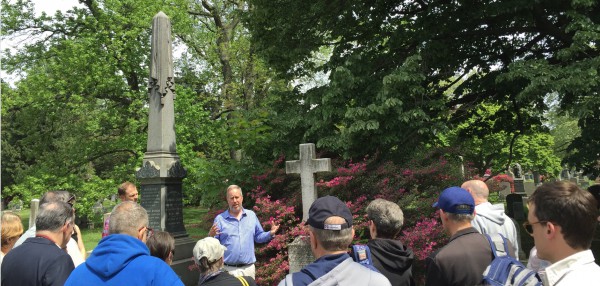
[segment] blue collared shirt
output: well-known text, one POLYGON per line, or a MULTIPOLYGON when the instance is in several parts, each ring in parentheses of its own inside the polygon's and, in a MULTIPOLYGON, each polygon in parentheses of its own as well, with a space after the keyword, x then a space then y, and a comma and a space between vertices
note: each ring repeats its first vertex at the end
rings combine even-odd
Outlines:
POLYGON ((238 264, 251 264, 256 262, 254 246, 254 242, 259 243, 266 243, 272 239, 270 232, 264 231, 255 213, 250 210, 243 209, 239 222, 235 217, 231 216, 228 210, 218 215, 214 221, 221 233, 215 236, 220 242, 223 245, 227 248, 224 254, 224 263, 233 265, 238 264))

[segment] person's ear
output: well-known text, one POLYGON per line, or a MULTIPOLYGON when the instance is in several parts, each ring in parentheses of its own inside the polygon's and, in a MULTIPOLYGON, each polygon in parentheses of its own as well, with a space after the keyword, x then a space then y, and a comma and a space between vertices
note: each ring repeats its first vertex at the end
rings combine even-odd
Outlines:
POLYGON ((369 229, 371 238, 374 239, 377 237, 377 230, 375 225, 372 220, 371 220, 368 225, 369 225, 369 229))
POLYGON ((546 227, 547 229, 546 234, 550 240, 551 239, 554 238, 558 233, 560 230, 558 225, 554 225, 552 222, 548 222, 546 223, 546 227))
POLYGON ((311 249, 316 249, 318 245, 318 242, 316 238, 314 233, 310 230, 307 232, 309 233, 311 249))
POLYGON ((143 227, 138 230, 137 238, 142 241, 145 242, 145 239, 144 239, 147 232, 147 228, 145 227, 143 227))

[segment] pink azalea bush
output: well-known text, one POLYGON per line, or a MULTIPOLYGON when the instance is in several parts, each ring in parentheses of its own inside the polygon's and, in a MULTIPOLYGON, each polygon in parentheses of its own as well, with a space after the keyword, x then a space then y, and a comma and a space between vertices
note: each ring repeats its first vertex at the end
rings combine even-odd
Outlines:
MULTIPOLYGON (((442 152, 432 152, 418 155, 418 159, 411 160, 401 165, 375 157, 367 157, 359 162, 332 160, 332 164, 336 167, 335 171, 316 174, 316 184, 319 197, 327 195, 333 195, 346 202, 354 216, 355 238, 354 243, 365 243, 369 238, 365 209, 374 198, 382 198, 398 203, 404 212, 405 224, 398 239, 415 251, 415 262, 413 271, 416 281, 424 281, 424 259, 447 242, 447 238, 444 234, 436 211, 432 206, 440 192, 445 188, 454 185, 459 185, 462 181, 458 164, 442 152)), ((257 245, 256 281, 260 285, 275 285, 284 278, 289 269, 287 247, 297 236, 306 235, 306 229, 302 223, 301 188, 299 176, 285 174, 285 158, 279 157, 270 168, 266 169, 263 173, 252 176, 252 181, 239 183, 242 187, 246 199, 243 205, 255 211, 267 231, 272 222, 279 222, 280 230, 272 241, 263 245, 257 245)), ((208 211, 205 221, 210 225, 212 218, 223 210, 208 211)))

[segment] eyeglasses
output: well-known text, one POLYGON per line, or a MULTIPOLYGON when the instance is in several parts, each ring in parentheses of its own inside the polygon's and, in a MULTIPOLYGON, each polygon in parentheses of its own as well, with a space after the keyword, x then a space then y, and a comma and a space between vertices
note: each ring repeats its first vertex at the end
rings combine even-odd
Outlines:
POLYGON ((530 223, 527 221, 526 220, 523 224, 523 226, 527 232, 531 235, 533 234, 533 227, 531 227, 535 224, 548 223, 548 221, 541 221, 530 223))
POLYGON ((68 204, 72 207, 73 207, 73 205, 76 199, 76 196, 75 195, 71 195, 71 196, 67 201, 68 204))

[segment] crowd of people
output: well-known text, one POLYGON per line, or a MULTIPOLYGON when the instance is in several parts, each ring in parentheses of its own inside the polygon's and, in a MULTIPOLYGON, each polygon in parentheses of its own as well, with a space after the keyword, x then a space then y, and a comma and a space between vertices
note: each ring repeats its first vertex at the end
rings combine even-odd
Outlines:
MULTIPOLYGON (((134 184, 127 182, 119 186, 118 192, 121 202, 115 206, 106 222, 103 237, 87 259, 80 231, 75 224, 75 197, 65 191, 52 191, 43 195, 34 225, 25 232, 19 215, 8 211, 2 212, 1 277, 1 285, 184 285, 171 266, 175 252, 175 241, 171 233, 151 230, 147 211, 137 203, 138 193, 134 184)), ((287 274, 279 286, 304 285, 415 285, 412 270, 415 254, 397 238, 404 223, 403 211, 397 203, 375 198, 365 209, 370 239, 365 245, 351 245, 355 234, 353 215, 346 204, 334 196, 324 196, 312 202, 306 223, 310 248, 315 260, 297 272, 287 274)), ((590 249, 593 236, 599 220, 600 193, 596 185, 585 191, 569 181, 542 183, 528 199, 528 215, 523 227, 533 238, 535 246, 530 255, 531 268, 536 271, 541 285, 588 285, 592 281, 600 281, 600 269, 590 249)), ((488 201, 489 191, 485 183, 476 179, 443 190, 432 207, 437 210, 444 230, 450 237, 449 242, 426 259, 426 285, 483 285, 483 274, 494 258, 494 251, 485 235, 501 235, 506 238, 509 256, 518 258, 518 231, 513 220, 505 215, 503 205, 493 205, 488 201)), ((191 254, 200 272, 197 285, 255 285, 256 268, 255 243, 266 243, 276 236, 280 224, 274 223, 265 231, 255 213, 243 207, 243 194, 240 186, 232 185, 226 189, 227 210, 216 216, 207 237, 197 241, 191 254)))

